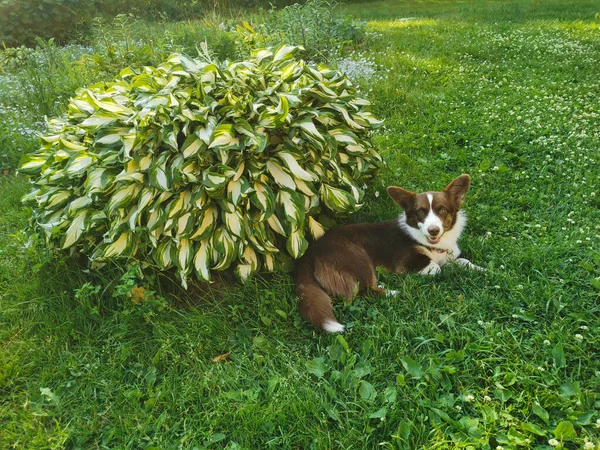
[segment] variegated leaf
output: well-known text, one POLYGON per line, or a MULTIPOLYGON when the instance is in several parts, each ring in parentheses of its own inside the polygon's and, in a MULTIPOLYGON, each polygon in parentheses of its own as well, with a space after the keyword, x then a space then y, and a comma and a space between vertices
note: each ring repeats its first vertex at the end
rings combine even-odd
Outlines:
POLYGON ((352 195, 342 189, 337 188, 326 184, 323 184, 321 188, 321 195, 327 207, 333 211, 340 212, 344 212, 353 211, 356 205, 355 200, 352 195))
POLYGON ((130 253, 131 247, 133 243, 133 234, 130 232, 123 232, 117 239, 106 247, 104 251, 103 258, 109 259, 121 256, 130 253))
POLYGON ((212 262, 211 257, 212 250, 210 247, 210 239, 200 240, 198 248, 194 257, 194 267, 196 271, 198 278, 205 281, 210 281, 211 277, 210 270, 210 266, 212 262))
POLYGON ((291 233, 288 238, 286 242, 286 247, 289 253, 292 257, 296 259, 303 255, 308 247, 308 241, 304 237, 300 230, 296 230, 291 233))
POLYGON ((295 190, 296 186, 294 182, 293 177, 283 169, 281 165, 271 158, 267 161, 266 165, 267 169, 272 176, 276 183, 283 187, 291 190, 295 190))
POLYGON ((277 153, 277 155, 286 165, 294 176, 304 181, 309 181, 313 182, 318 180, 318 177, 314 174, 309 172, 300 166, 298 162, 291 153, 283 151, 277 153))
POLYGON ((325 234, 325 230, 323 226, 316 220, 312 217, 308 217, 308 227, 310 231, 311 234, 315 240, 320 238, 321 237, 325 234))
POLYGON ((84 210, 75 216, 65 234, 65 238, 63 243, 62 248, 65 249, 70 247, 78 241, 82 234, 84 230, 85 221, 88 215, 88 211, 84 210))

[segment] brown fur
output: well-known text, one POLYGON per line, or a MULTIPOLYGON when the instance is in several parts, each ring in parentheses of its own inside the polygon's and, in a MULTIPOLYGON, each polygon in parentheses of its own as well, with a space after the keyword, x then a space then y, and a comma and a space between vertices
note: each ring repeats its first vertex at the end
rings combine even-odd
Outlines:
MULTIPOLYGON (((296 269, 296 293, 299 298, 299 310, 302 317, 318 328, 328 321, 337 322, 333 311, 330 296, 338 296, 350 303, 356 294, 363 295, 370 292, 385 296, 386 290, 377 287, 376 267, 383 267, 389 271, 396 273, 417 272, 423 269, 430 263, 430 259, 419 246, 399 225, 398 220, 390 220, 385 222, 348 225, 329 232, 311 245, 303 257, 298 261, 296 269)), ((435 198, 431 204, 442 220, 445 229, 450 229, 455 224, 457 215, 469 187, 469 175, 462 175, 449 184, 442 192, 431 193, 435 198)), ((405 210, 408 225, 417 229, 417 222, 427 216, 430 206, 426 193, 417 194, 398 187, 389 187, 388 193, 396 203, 405 210)))

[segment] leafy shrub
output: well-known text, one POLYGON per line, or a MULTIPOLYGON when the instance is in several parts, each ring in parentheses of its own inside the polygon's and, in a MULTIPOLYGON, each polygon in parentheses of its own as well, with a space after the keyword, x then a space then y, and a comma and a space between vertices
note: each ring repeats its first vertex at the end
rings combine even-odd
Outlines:
POLYGON ((18 97, 29 110, 39 116, 48 116, 57 114, 63 111, 67 101, 87 79, 87 69, 77 62, 86 50, 78 46, 57 47, 53 39, 46 41, 36 38, 37 45, 35 49, 27 53, 18 71, 20 86, 18 97))
POLYGON ((44 39, 55 38, 62 41, 75 35, 79 25, 91 19, 94 12, 94 2, 82 2, 78 0, 2 0, 0 4, 0 40, 8 46, 14 46, 22 44, 34 44, 36 36, 44 39))
POLYGON ((25 46, 15 47, 5 47, 0 52, 0 73, 15 71, 21 69, 26 63, 28 61, 31 54, 34 50, 25 46))
POLYGON ((298 47, 282 46, 275 50, 265 49, 254 52, 250 60, 224 63, 211 59, 206 48, 203 60, 195 60, 176 53, 158 68, 123 69, 119 79, 80 90, 70 103, 66 117, 49 120, 50 134, 42 138, 39 152, 24 156, 20 171, 35 176, 34 189, 23 200, 33 207, 33 223, 51 245, 83 252, 95 262, 125 256, 147 262, 150 256, 160 269, 176 267, 183 284, 194 269, 199 279, 210 280, 212 270, 223 270, 235 264, 236 272, 242 279, 262 267, 269 271, 283 268, 307 249, 307 232, 315 238, 324 233, 321 216, 350 213, 361 206, 363 182, 379 166, 380 158, 370 143, 369 132, 380 124, 366 109, 368 102, 360 98, 350 82, 341 73, 322 65, 315 67, 298 58, 298 47))
POLYGON ((219 23, 208 19, 204 19, 198 22, 190 22, 192 21, 171 23, 165 26, 163 47, 167 48, 171 47, 173 51, 193 55, 198 54, 199 43, 206 42, 214 55, 220 59, 229 59, 235 57, 237 51, 236 44, 236 33, 230 31, 232 29, 223 23, 219 23))
POLYGON ((122 68, 127 66, 137 68, 157 62, 161 57, 154 54, 158 51, 155 47, 141 39, 136 39, 133 28, 135 24, 133 15, 119 14, 108 22, 102 17, 95 18, 92 22, 90 33, 93 38, 93 51, 83 57, 82 62, 104 76, 108 75, 112 79, 122 68))
POLYGON ((236 53, 234 33, 230 32, 225 26, 208 20, 193 22, 153 23, 137 19, 133 16, 126 14, 119 14, 111 20, 101 17, 95 18, 92 22, 88 38, 94 50, 84 58, 84 62, 98 72, 113 79, 123 67, 130 67, 137 68, 148 65, 158 65, 167 59, 171 53, 197 54, 199 44, 206 41, 214 54, 223 59, 233 57, 236 53))
POLYGON ((104 0, 96 5, 99 12, 110 17, 120 14, 131 14, 151 20, 162 19, 174 21, 196 19, 209 13, 233 11, 243 8, 269 8, 273 5, 279 7, 304 2, 296 0, 104 0))
POLYGON ((342 17, 336 11, 337 2, 333 0, 309 0, 305 3, 287 6, 281 10, 273 9, 266 15, 263 23, 257 24, 252 30, 247 26, 245 31, 241 26, 238 30, 244 34, 246 43, 251 47, 273 46, 283 42, 290 45, 302 45, 305 49, 310 60, 331 60, 339 54, 345 44, 352 43, 358 43, 364 39, 365 31, 365 23, 353 20, 350 16, 342 17))

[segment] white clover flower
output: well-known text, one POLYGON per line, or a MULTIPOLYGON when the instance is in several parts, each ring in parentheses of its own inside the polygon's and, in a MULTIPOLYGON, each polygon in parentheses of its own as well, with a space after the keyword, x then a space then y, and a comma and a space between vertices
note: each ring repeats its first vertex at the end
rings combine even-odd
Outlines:
POLYGON ((554 439, 550 439, 548 442, 549 445, 553 447, 555 447, 561 444, 560 443, 558 440, 554 439))
POLYGON ((584 450, 594 450, 596 447, 593 442, 589 441, 586 439, 583 446, 584 450))
POLYGON ((485 395, 483 398, 484 402, 491 402, 492 400, 492 399, 489 395, 485 395))
POLYGON ((551 345, 551 342, 550 341, 546 339, 546 340, 543 341, 543 344, 547 346, 551 345))
POLYGON ((597 419, 596 422, 595 426, 596 428, 600 428, 600 419, 597 419))
POLYGON ((474 401, 475 397, 473 396, 475 395, 469 394, 465 396, 464 397, 464 401, 469 402, 470 402, 474 401))
POLYGON ((580 334, 575 334, 575 336, 574 336, 576 340, 581 341, 583 340, 583 336, 580 334))

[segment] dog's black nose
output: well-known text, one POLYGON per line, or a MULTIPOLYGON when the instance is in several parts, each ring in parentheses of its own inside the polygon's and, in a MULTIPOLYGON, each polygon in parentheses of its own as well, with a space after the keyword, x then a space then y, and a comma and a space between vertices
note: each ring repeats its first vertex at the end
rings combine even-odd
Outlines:
POLYGON ((427 230, 430 235, 430 236, 434 237, 438 235, 440 231, 439 227, 433 226, 431 227, 429 227, 428 230, 427 230))

